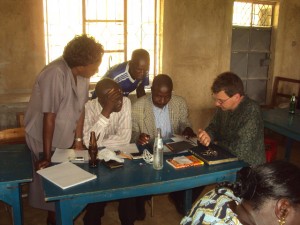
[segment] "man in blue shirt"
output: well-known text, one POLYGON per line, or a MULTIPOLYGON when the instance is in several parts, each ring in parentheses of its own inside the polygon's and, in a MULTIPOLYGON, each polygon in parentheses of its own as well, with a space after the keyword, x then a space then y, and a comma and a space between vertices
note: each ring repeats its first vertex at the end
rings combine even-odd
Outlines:
MULTIPOLYGON (((148 52, 144 49, 137 49, 132 52, 131 60, 129 61, 118 64, 109 69, 103 77, 107 77, 112 79, 116 81, 120 86, 123 92, 123 96, 127 96, 136 89, 137 98, 144 96, 146 94, 144 87, 149 85, 149 73, 150 57, 148 52)), ((93 94, 92 99, 96 97, 94 92, 93 94)))

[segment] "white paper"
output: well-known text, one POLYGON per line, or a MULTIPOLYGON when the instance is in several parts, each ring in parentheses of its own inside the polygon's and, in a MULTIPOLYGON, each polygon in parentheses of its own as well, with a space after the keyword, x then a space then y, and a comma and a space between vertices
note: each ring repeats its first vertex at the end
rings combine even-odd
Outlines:
POLYGON ((51 158, 51 162, 54 163, 60 163, 64 162, 71 161, 75 163, 79 163, 86 162, 89 160, 89 155, 87 150, 82 150, 66 149, 62 149, 56 148, 56 149, 52 157, 51 158), (82 161, 75 161, 76 156, 77 157, 82 157, 85 159, 82 161))
POLYGON ((86 182, 97 178, 97 176, 86 171, 77 166, 70 162, 65 162, 60 164, 45 168, 45 169, 38 170, 37 173, 38 173, 46 179, 50 181, 58 186, 63 189, 66 189, 72 187, 76 185, 81 184, 86 182))
POLYGON ((119 150, 125 153, 138 153, 139 151, 135 143, 129 143, 131 144, 121 145, 123 146, 118 146, 110 147, 110 149, 117 150, 119 150))

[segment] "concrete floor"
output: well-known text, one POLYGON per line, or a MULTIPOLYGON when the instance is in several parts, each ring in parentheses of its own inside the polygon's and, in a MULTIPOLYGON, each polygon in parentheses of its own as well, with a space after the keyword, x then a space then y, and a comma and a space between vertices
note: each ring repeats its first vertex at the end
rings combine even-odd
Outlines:
MULTIPOLYGON (((139 225, 159 225, 163 224, 170 225, 177 225, 181 222, 182 216, 178 214, 173 204, 169 200, 167 195, 160 195, 154 197, 154 215, 155 216, 151 217, 151 210, 148 204, 146 206, 147 215, 145 221, 138 221, 134 224, 139 225)), ((24 225, 46 225, 46 212, 30 207, 27 202, 27 198, 23 198, 24 218, 24 225)), ((120 224, 117 211, 118 203, 116 202, 110 202, 107 206, 105 210, 105 215, 102 219, 102 225, 116 225, 120 224)), ((0 202, 0 225, 11 225, 13 224, 11 220, 9 211, 7 211, 7 206, 2 202, 0 202)), ((284 155, 284 148, 285 138, 277 134, 271 133, 272 138, 273 138, 279 142, 278 150, 277 155, 277 159, 283 159, 284 155)), ((295 164, 300 166, 300 142, 294 142, 293 149, 290 161, 295 164)), ((84 212, 74 221, 74 225, 83 225, 82 219, 84 212)), ((203 191, 206 192, 214 186, 209 186, 203 191)))

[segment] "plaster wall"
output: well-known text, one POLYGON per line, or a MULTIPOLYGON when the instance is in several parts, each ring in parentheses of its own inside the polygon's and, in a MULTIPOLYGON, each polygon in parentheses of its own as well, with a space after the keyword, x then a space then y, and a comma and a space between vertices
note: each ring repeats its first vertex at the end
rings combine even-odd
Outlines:
POLYGON ((277 39, 275 48, 274 69, 274 76, 281 76, 296 79, 300 79, 300 65, 299 61, 300 53, 300 0, 282 0, 280 2, 279 17, 278 26, 277 39))
MULTIPOLYGON (((206 127, 214 109, 210 88, 214 78, 220 73, 229 70, 230 64, 232 0, 164 0, 164 8, 163 55, 162 72, 170 74, 174 82, 174 92, 186 98, 190 111, 190 117, 195 131, 200 127, 206 127)), ((28 98, 37 75, 45 64, 45 55, 43 19, 43 0, 0 0, 0 7, 0 104, 0 129, 15 126, 15 112, 24 111, 28 98)), ((277 75, 300 79, 300 65, 299 61, 300 43, 300 0, 280 0, 278 6, 278 25, 274 34, 274 54, 272 60, 271 77, 277 75)))
POLYGON ((190 117, 195 132, 200 127, 205 127, 208 123, 214 109, 210 88, 214 78, 220 73, 229 70, 230 66, 231 30, 232 1, 216 0, 189 0, 185 1, 179 0, 165 0, 164 17, 163 56, 163 73, 167 73, 172 77, 174 84, 174 93, 183 96, 187 101, 189 107, 190 117))

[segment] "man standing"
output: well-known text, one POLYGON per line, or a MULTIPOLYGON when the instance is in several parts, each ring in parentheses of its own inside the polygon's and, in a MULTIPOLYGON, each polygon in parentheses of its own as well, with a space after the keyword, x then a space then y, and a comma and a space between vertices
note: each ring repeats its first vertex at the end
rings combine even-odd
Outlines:
MULTIPOLYGON (((74 37, 65 47, 62 56, 45 66, 38 76, 34 85, 24 120, 25 124, 26 138, 27 144, 33 155, 33 160, 37 170, 47 167, 51 165, 51 152, 58 148, 71 148, 82 149, 82 134, 84 115, 84 105, 88 99, 89 78, 97 72, 102 60, 104 52, 103 46, 90 36, 84 35, 80 35, 74 37), (40 158, 40 152, 43 152, 43 157, 40 158)), ((55 224, 55 208, 53 202, 45 202, 44 197, 44 190, 43 190, 40 176, 34 170, 33 174, 34 178, 30 185, 29 196, 29 202, 32 207, 48 210, 47 224, 55 224)))
POLYGON ((249 98, 245 95, 242 80, 235 74, 231 72, 226 72, 219 75, 215 80, 211 88, 216 107, 218 108, 212 120, 209 125, 205 130, 199 129, 198 138, 200 143, 207 146, 212 142, 216 142, 221 146, 227 149, 234 154, 240 159, 243 160, 251 165, 257 165, 266 162, 264 144, 264 127, 260 107, 257 103, 249 98))
MULTIPOLYGON (((85 108, 85 116, 83 132, 84 136, 84 143, 88 148, 89 142, 90 132, 94 131, 98 140, 97 141, 97 146, 100 147, 104 146, 106 147, 110 147, 127 144, 130 142, 132 126, 131 125, 131 105, 130 101, 127 97, 123 97, 122 91, 119 85, 113 80, 108 78, 104 78, 97 83, 95 91, 97 95, 97 99, 94 99, 86 103, 85 108)), ((119 199, 119 218, 122 225, 133 225, 136 218, 136 203, 135 198, 119 199)), ((101 218, 104 214, 105 202, 100 202, 96 203, 88 204, 86 213, 83 219, 85 225, 97 225, 101 224, 101 218)))
MULTIPOLYGON (((144 91, 145 86, 149 85, 149 72, 150 58, 149 54, 146 50, 142 49, 137 49, 132 52, 131 60, 129 61, 118 64, 109 69, 103 77, 111 78, 117 82, 120 86, 123 92, 123 96, 127 96, 136 89, 137 98, 141 97, 145 95, 145 89, 144 91)), ((96 94, 94 92, 92 98, 96 98, 96 94)))

